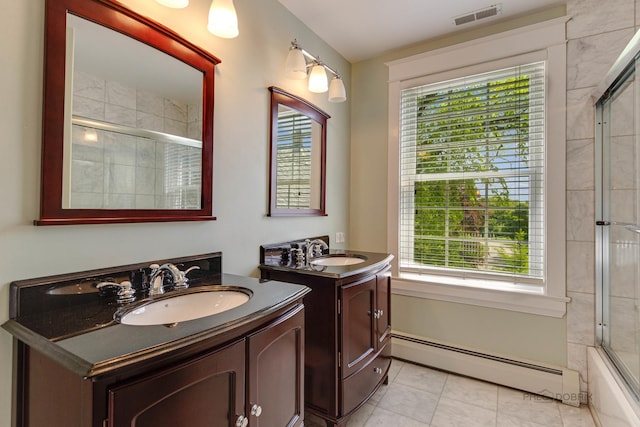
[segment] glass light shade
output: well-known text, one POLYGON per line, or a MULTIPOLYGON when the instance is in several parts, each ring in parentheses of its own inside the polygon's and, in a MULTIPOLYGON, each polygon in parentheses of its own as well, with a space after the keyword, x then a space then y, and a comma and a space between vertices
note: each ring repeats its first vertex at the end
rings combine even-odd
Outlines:
POLYGON ((305 79, 307 76, 307 72, 306 61, 304 55, 300 49, 296 48, 291 48, 288 53, 285 65, 285 75, 287 78, 299 80, 305 79))
POLYGON ((336 76, 332 80, 329 86, 329 94, 328 101, 331 102, 338 103, 346 101, 346 91, 342 79, 336 76))
POLYGON ((325 69, 322 65, 316 64, 312 69, 309 77, 308 88, 309 91, 317 93, 322 93, 328 91, 328 85, 326 73, 325 69))
POLYGON ((184 8, 188 6, 189 4, 189 0, 156 0, 156 2, 164 6, 172 8, 184 8))
POLYGON ((208 30, 215 35, 224 38, 232 38, 237 37, 239 33, 238 26, 237 16, 235 8, 233 4, 233 0, 213 0, 210 7, 208 21, 208 30))

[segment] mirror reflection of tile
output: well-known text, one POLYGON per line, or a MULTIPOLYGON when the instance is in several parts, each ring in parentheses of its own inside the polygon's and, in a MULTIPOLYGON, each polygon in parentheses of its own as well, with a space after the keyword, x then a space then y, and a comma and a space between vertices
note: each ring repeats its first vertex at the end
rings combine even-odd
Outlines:
MULTIPOLYGON (((201 150, 197 148, 109 131, 93 129, 75 124, 72 129, 71 208, 200 209, 201 150)), ((76 70, 74 77, 73 116, 201 140, 202 138, 202 106, 190 104, 126 86, 114 81, 109 81, 76 70)))

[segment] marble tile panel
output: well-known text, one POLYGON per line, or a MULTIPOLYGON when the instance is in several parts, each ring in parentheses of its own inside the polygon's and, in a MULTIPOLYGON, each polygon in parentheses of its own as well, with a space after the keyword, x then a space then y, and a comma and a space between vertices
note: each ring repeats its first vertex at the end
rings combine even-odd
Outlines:
POLYGON ((155 168, 156 164, 156 141, 145 138, 136 138, 136 166, 149 167, 155 168))
POLYGON ((104 102, 91 99, 79 96, 74 96, 73 100, 72 111, 72 115, 97 120, 105 120, 105 108, 106 104, 104 102))
POLYGON ((154 131, 159 132, 164 132, 164 119, 160 116, 144 112, 137 111, 136 116, 136 126, 138 129, 142 129, 154 131))
POLYGON ((196 121, 198 122, 191 122, 187 124, 187 137, 193 139, 197 140, 202 141, 202 127, 203 125, 201 121, 196 121))
POLYGON ((135 194, 116 194, 106 193, 104 196, 104 207, 111 209, 135 209, 135 194))
POLYGON ((572 292, 567 292, 567 295, 571 298, 571 302, 567 304, 567 342, 592 346, 595 344, 595 295, 572 292))
POLYGON ((102 192, 98 193, 73 193, 72 191, 71 196, 70 207, 74 209, 97 208, 99 209, 103 207, 103 196, 102 192))
POLYGON ((134 110, 136 109, 136 89, 115 81, 107 81, 106 88, 106 103, 119 106, 134 110))
POLYGON ((147 91, 139 90, 136 93, 136 108, 138 112, 143 112, 160 117, 164 117, 164 98, 156 94, 147 91))
POLYGON ((513 417, 547 426, 562 426, 562 422, 557 401, 550 399, 534 399, 530 393, 528 393, 504 387, 499 387, 498 394, 498 413, 513 417))
POLYGON ((421 422, 428 424, 431 420, 436 408, 439 399, 439 395, 424 391, 398 383, 399 376, 394 383, 390 385, 387 392, 377 405, 378 408, 393 412, 397 415, 402 415, 421 422))
POLYGON ((610 190, 610 221, 636 224, 639 223, 636 208, 636 190, 610 190))
POLYGON ((135 169, 135 195, 155 195, 155 168, 150 168, 137 166, 135 169))
POLYGON ((424 423, 404 415, 393 412, 377 406, 366 422, 365 427, 385 427, 394 426, 401 427, 427 427, 429 423, 424 423))
POLYGON ((567 91, 567 140, 592 139, 595 137, 595 105, 592 96, 593 88, 584 88, 567 91))
POLYGON ((104 173, 103 164, 84 160, 73 160, 72 163, 71 188, 71 193, 102 193, 103 191, 104 173))
POLYGON ((164 132, 169 134, 178 136, 187 137, 187 123, 181 121, 165 118, 164 121, 164 132))
POLYGON ((592 294, 595 293, 595 246, 594 242, 589 242, 567 241, 567 290, 575 292, 588 293, 592 294))
POLYGON ((85 143, 84 141, 81 143, 73 143, 71 147, 71 156, 73 160, 86 160, 91 162, 102 163, 104 156, 104 149, 101 144, 97 144, 85 143))
POLYGON ((188 123, 193 123, 198 122, 202 123, 203 119, 203 113, 202 104, 189 104, 187 107, 187 119, 188 123))
POLYGON ((567 23, 567 38, 572 39, 618 30, 624 28, 629 28, 634 26, 634 0, 572 0, 567 2, 567 15, 571 18, 567 23))
POLYGON ((592 87, 597 86, 604 77, 620 53, 632 37, 635 31, 630 28, 576 39, 569 40, 567 48, 567 88, 572 89, 592 87))
POLYGON ((588 408, 584 405, 578 408, 568 405, 559 405, 559 408, 561 415, 563 423, 563 427, 596 427, 588 408))
MULTIPOLYGON (((135 191, 135 174, 136 168, 132 166, 117 164, 108 164, 106 167, 104 177, 104 183, 105 193, 109 193, 114 195, 125 194, 134 195, 135 191)), ((135 205, 135 200, 131 200, 131 206, 135 205)))
POLYGON ((636 321, 638 313, 635 307, 635 299, 615 297, 610 297, 609 301, 610 313, 610 317, 608 326, 610 333, 610 346, 617 352, 627 352, 632 353, 637 351, 636 336, 636 321))
POLYGON ((619 136, 617 137, 612 137, 609 145, 611 169, 610 174, 610 187, 613 189, 634 189, 637 187, 636 178, 636 156, 634 138, 633 136, 619 136))
POLYGON ((188 108, 186 103, 166 98, 164 100, 164 118, 182 122, 186 123, 188 116, 188 108))
POLYGON ((611 101, 610 124, 610 134, 613 136, 629 136, 635 134, 635 96, 636 86, 634 80, 630 80, 628 85, 618 91, 617 96, 611 101))
POLYGON ((106 96, 106 83, 104 79, 92 75, 81 71, 74 71, 73 82, 73 95, 76 96, 102 102, 104 103, 106 96))
MULTIPOLYGON (((580 390, 584 395, 585 401, 586 399, 588 390, 587 351, 587 346, 582 344, 568 343, 567 348, 568 368, 579 372, 580 390)), ((568 405, 560 405, 560 407, 566 406, 568 405)))
POLYGON ((594 226, 595 222, 595 196, 594 191, 584 190, 586 191, 567 191, 567 240, 593 242, 595 238, 594 226))
POLYGON ((637 266, 640 253, 636 236, 630 236, 627 232, 627 239, 631 238, 632 240, 618 240, 610 242, 610 261, 609 265, 610 291, 610 296, 631 298, 635 298, 638 279, 638 275, 637 266))
POLYGON ((405 363, 401 368, 394 381, 397 384, 402 384, 416 389, 438 394, 442 392, 445 383, 447 378, 447 374, 443 372, 409 363, 405 363))
POLYGON ((105 164, 136 165, 136 147, 137 137, 113 133, 104 134, 104 158, 105 164))
POLYGON ((495 411, 497 408, 497 395, 498 389, 497 385, 465 377, 454 375, 448 375, 442 394, 442 398, 450 399, 468 404, 477 406, 495 411))
POLYGON ((438 403, 437 407, 429 427, 455 427, 459 426, 476 427, 494 427, 496 424, 496 418, 497 414, 495 409, 491 410, 456 400, 449 399, 443 396, 438 403))
POLYGON ((135 208, 138 209, 154 209, 155 207, 155 196, 153 195, 144 195, 136 194, 135 197, 135 208))
POLYGON ((579 140, 571 140, 567 141, 566 176, 566 180, 567 190, 593 190, 595 187, 595 156, 594 158, 595 142, 593 139, 583 139, 579 140))
POLYGON ((105 121, 116 124, 132 127, 136 127, 136 110, 112 104, 105 104, 105 121))

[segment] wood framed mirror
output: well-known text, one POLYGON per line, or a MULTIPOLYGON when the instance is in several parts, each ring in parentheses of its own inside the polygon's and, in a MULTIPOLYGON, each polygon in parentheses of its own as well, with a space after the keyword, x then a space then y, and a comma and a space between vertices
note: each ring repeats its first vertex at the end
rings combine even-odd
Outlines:
POLYGON ((326 190, 326 128, 329 115, 314 105, 303 99, 273 86, 268 88, 271 94, 270 125, 270 174, 269 197, 269 216, 326 216, 325 202, 326 190))
POLYGON ((39 225, 212 220, 212 183, 214 76, 218 58, 185 40, 169 29, 110 0, 46 0, 44 100, 40 219, 34 222, 39 225))

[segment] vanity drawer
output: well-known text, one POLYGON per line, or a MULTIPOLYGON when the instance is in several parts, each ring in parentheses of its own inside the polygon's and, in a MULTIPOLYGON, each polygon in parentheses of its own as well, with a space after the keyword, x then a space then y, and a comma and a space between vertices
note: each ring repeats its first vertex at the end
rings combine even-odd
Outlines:
POLYGON ((371 396, 381 382, 387 377, 388 371, 391 361, 388 351, 385 351, 386 345, 378 354, 378 355, 359 371, 344 380, 342 384, 342 410, 341 412, 343 416, 347 414, 364 402, 371 396))

